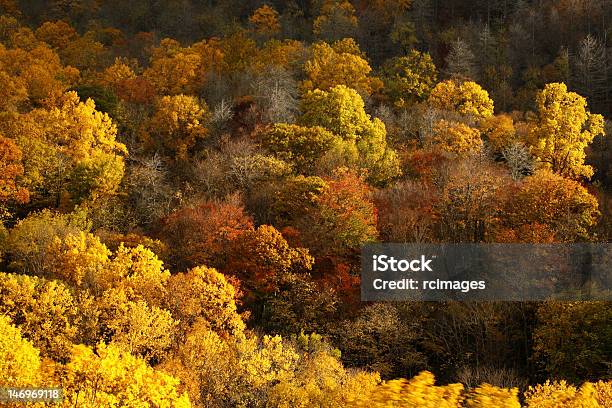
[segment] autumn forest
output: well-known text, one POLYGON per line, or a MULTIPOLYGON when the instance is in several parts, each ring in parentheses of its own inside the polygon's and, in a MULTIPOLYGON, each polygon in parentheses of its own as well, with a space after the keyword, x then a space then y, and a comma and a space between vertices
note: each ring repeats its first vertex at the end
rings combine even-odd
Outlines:
POLYGON ((612 2, 608 0, 269 0, 131 0, 0 0, 0 387, 60 387, 65 407, 275 407, 612 408, 612 307, 605 301, 479 302, 362 302, 360 298, 360 250, 366 243, 609 243, 612 233, 612 117, 612 2))

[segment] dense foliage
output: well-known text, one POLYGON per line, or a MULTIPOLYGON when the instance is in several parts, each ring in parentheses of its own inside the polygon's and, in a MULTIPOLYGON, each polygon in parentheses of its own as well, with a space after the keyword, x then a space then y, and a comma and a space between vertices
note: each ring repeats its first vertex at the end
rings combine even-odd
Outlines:
POLYGON ((612 8, 607 0, 479 1, 450 0, 168 1, 0 0, 0 386, 60 386, 65 390, 64 406, 88 407, 611 407, 612 309, 608 302, 448 302, 362 303, 359 299, 359 249, 367 242, 502 242, 507 243, 608 242, 612 235, 609 118, 612 111, 612 8))

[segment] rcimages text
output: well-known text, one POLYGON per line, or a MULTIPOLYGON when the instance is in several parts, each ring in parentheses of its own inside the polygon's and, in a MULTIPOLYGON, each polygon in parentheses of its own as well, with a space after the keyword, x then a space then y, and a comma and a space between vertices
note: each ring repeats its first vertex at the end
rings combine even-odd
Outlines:
MULTIPOLYGON (((435 279, 431 280, 418 280, 411 278, 406 278, 391 280, 377 278, 372 281, 374 290, 459 290, 464 293, 474 290, 482 290, 486 289, 486 281, 448 280, 435 279)), ((431 265, 434 260, 423 255, 419 258, 413 259, 396 259, 395 257, 384 255, 373 255, 373 272, 434 272, 431 265)))

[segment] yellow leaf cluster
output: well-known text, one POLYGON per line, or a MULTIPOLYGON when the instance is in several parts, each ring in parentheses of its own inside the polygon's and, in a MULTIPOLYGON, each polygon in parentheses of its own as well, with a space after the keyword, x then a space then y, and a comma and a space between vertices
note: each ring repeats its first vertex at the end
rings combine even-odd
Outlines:
POLYGON ((69 287, 60 281, 50 280, 32 276, 0 273, 0 315, 4 314, 16 323, 18 323, 21 330, 34 344, 41 352, 43 356, 59 361, 67 357, 72 346, 77 340, 78 336, 79 306, 77 299, 73 296, 69 287))
POLYGON ((488 92, 481 87, 477 83, 469 81, 461 82, 454 80, 447 80, 437 84, 432 91, 428 101, 431 106, 440 109, 454 112, 479 119, 489 117, 493 115, 494 107, 493 101, 489 96, 488 92))
POLYGON ((347 38, 331 44, 320 42, 313 45, 311 49, 312 57, 306 62, 304 67, 307 78, 302 84, 303 91, 311 91, 317 89, 327 91, 338 85, 342 85, 353 88, 363 95, 369 95, 378 90, 383 85, 378 78, 368 76, 372 70, 368 62, 361 53, 358 46, 353 39, 347 38))
POLYGON ((256 33, 260 35, 269 36, 276 34, 282 29, 279 20, 279 14, 275 9, 265 4, 264 5, 255 10, 253 14, 249 17, 249 21, 253 26, 256 33))
POLYGON ((501 114, 499 115, 491 116, 482 120, 479 127, 488 142, 490 148, 495 152, 501 152, 504 148, 508 147, 518 140, 518 138, 512 117, 506 114, 501 114))
POLYGON ((24 180, 31 191, 43 188, 58 195, 67 194, 77 200, 115 194, 124 173, 124 165, 123 156, 128 155, 125 145, 117 141, 117 127, 106 113, 96 110, 94 101, 89 99, 85 102, 81 102, 76 92, 68 92, 57 99, 58 106, 47 109, 39 108, 15 117, 0 125, 6 126, 6 136, 11 137, 22 150, 25 171, 24 180))
MULTIPOLYGON (((593 384, 588 382, 577 388, 564 381, 556 382, 551 382, 547 380, 546 383, 529 388, 525 393, 526 406, 529 408, 551 408, 566 407, 597 408, 601 407, 598 401, 598 393, 593 384)), ((599 388, 605 388, 600 385, 599 388)))
POLYGON ((152 138, 152 142, 158 146, 168 150, 172 152, 178 160, 184 160, 188 158, 189 151, 195 144, 197 140, 206 137, 207 131, 205 126, 208 119, 208 109, 206 104, 201 102, 195 97, 181 94, 173 96, 165 96, 158 100, 156 104, 156 111, 150 119, 147 126, 148 135, 152 138))
POLYGON ((509 389, 493 386, 489 384, 483 384, 470 391, 466 400, 466 407, 471 408, 485 408, 489 407, 510 408, 521 408, 521 405, 518 399, 518 389, 516 388, 509 389))
POLYGON ((62 368, 63 387, 65 391, 64 406, 97 407, 129 407, 134 408, 148 406, 186 408, 191 406, 188 396, 176 391, 180 381, 169 375, 148 366, 144 360, 126 353, 116 346, 99 343, 95 351, 84 345, 73 346, 70 362, 62 368))
POLYGON ((69 235, 63 239, 55 237, 47 252, 47 263, 50 274, 64 280, 75 286, 93 287, 97 283, 100 273, 105 265, 109 261, 110 251, 100 241, 97 237, 92 234, 83 232, 77 234, 69 235))
POLYGON ((234 287, 226 280, 224 276, 214 269, 201 266, 194 268, 184 273, 180 273, 170 276, 167 288, 168 295, 165 302, 166 306, 182 324, 188 326, 194 324, 199 318, 207 321, 211 328, 220 333, 228 333, 239 336, 244 329, 244 324, 237 312, 237 307, 235 301, 236 295, 234 287))
POLYGON ((136 77, 135 73, 131 66, 125 61, 119 58, 116 58, 113 64, 105 69, 102 73, 100 78, 101 83, 112 88, 116 90, 121 82, 127 80, 132 79, 136 77))
POLYGON ((354 145, 359 154, 358 165, 363 169, 367 169, 369 181, 376 183, 383 183, 400 174, 399 162, 395 151, 388 146, 386 138, 386 129, 384 123, 378 118, 371 119, 369 115, 365 112, 363 99, 355 90, 339 84, 328 91, 317 89, 309 92, 302 98, 302 116, 299 122, 308 126, 320 126, 341 137, 349 146, 354 145))
POLYGON ((30 104, 34 106, 52 106, 63 94, 68 88, 76 83, 80 75, 78 69, 71 67, 65 67, 61 64, 59 56, 55 52, 45 45, 38 45, 28 50, 20 48, 7 49, 0 43, 0 72, 4 72, 16 82, 12 86, 18 86, 17 96, 21 95, 25 87, 30 104))
POLYGON ((436 386, 433 374, 425 371, 409 380, 404 379, 392 380, 384 382, 375 388, 366 400, 358 401, 352 406, 357 407, 370 407, 374 408, 381 407, 402 407, 406 406, 417 407, 442 408, 459 408, 463 400, 463 391, 464 389, 462 384, 451 384, 444 386, 436 386))
POLYGON ((593 174, 593 168, 585 163, 585 149, 597 135, 604 135, 604 121, 602 116, 598 114, 591 114, 587 109, 586 99, 576 93, 568 91, 566 85, 562 83, 550 83, 536 96, 537 113, 529 139, 533 154, 547 167, 554 172, 566 177, 575 178, 583 177, 590 178, 593 174))
POLYGON ((28 341, 23 338, 21 334, 21 330, 13 325, 8 317, 0 315, 0 378, 2 378, 2 385, 6 387, 15 386, 13 387, 34 386, 40 384, 40 366, 41 364, 38 350, 28 341))
POLYGON ((444 120, 440 120, 434 127, 433 143, 445 151, 461 155, 477 152, 482 148, 482 141, 479 130, 462 123, 458 122, 444 120))
POLYGON ((153 49, 150 64, 143 74, 144 78, 153 84, 158 93, 162 95, 193 94, 197 92, 206 81, 211 73, 219 70, 224 59, 224 54, 218 40, 214 39, 207 40, 192 44, 190 47, 182 47, 177 41, 166 38, 161 41, 159 46, 153 49))

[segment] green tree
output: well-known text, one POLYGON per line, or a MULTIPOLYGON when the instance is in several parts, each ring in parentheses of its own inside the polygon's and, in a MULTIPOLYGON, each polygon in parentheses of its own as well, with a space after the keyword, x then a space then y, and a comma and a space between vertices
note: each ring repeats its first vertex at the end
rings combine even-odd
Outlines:
POLYGON ((437 81, 437 73, 436 68, 429 54, 420 52, 412 49, 406 56, 396 57, 386 62, 382 69, 382 78, 385 86, 384 91, 385 95, 392 101, 394 105, 401 108, 410 106, 412 104, 426 100, 437 81))
POLYGON ((301 174, 312 174, 316 169, 317 162, 329 151, 335 148, 340 148, 343 142, 340 137, 321 127, 307 127, 296 125, 284 124, 280 123, 264 129, 256 135, 262 146, 274 154, 280 159, 288 163, 293 163, 296 171, 301 174))
POLYGON ((365 111, 363 100, 357 92, 340 84, 327 92, 318 89, 307 93, 302 100, 302 108, 303 114, 299 121, 303 124, 309 126, 320 126, 339 136, 345 141, 356 145, 359 156, 359 167, 368 170, 368 180, 373 183, 384 183, 400 174, 399 163, 396 152, 387 145, 385 127, 382 121, 376 117, 373 121, 365 111))

